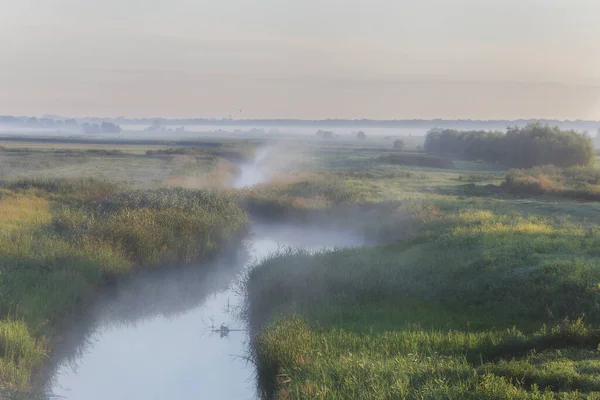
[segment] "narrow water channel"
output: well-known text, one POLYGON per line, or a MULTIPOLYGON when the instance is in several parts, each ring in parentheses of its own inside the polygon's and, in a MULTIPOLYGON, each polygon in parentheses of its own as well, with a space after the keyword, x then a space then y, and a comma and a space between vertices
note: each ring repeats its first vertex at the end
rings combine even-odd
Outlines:
MULTIPOLYGON (((262 224, 254 223, 253 234, 245 252, 227 255, 208 266, 200 266, 156 271, 130 279, 103 293, 87 317, 62 339, 51 361, 52 377, 48 385, 49 397, 74 400, 139 399, 151 400, 176 399, 222 399, 241 400, 257 398, 254 366, 244 359, 248 352, 249 337, 244 324, 235 318, 231 310, 244 300, 231 288, 238 274, 258 260, 282 247, 317 249, 327 247, 344 247, 362 244, 362 239, 319 228, 289 224, 262 224), (229 332, 219 329, 221 325, 228 328, 229 332)), ((262 182, 267 176, 257 162, 241 166, 242 172, 236 186, 243 187, 262 182)))

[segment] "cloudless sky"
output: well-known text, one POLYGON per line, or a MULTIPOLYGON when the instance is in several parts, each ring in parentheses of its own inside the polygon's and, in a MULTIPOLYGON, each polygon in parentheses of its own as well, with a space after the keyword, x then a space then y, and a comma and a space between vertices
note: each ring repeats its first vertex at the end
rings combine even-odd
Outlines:
POLYGON ((600 119, 600 1, 594 0, 168 0, 0 0, 0 114, 38 115, 47 113, 77 116, 140 116, 269 118, 286 117, 295 118, 521 118, 600 119))

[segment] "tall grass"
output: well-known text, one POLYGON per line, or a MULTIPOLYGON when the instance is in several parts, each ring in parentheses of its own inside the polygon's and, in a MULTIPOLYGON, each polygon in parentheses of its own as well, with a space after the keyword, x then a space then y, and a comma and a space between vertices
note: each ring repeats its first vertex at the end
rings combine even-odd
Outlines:
POLYGON ((417 328, 379 333, 361 333, 338 329, 323 330, 309 326, 301 317, 291 317, 273 322, 256 337, 257 356, 261 361, 260 372, 275 377, 271 387, 273 397, 283 399, 345 399, 350 398, 395 399, 416 398, 431 399, 490 399, 522 399, 589 398, 600 391, 600 383, 594 374, 598 364, 595 346, 599 332, 586 332, 577 321, 570 324, 571 331, 544 330, 532 335, 526 335, 514 329, 471 333, 464 331, 429 331, 417 328), (498 353, 509 357, 515 353, 521 357, 509 361, 497 357, 498 353), (570 348, 565 350, 561 340, 570 336, 570 348))
POLYGON ((32 369, 40 367, 45 358, 44 344, 42 340, 35 339, 24 322, 11 320, 0 321, 0 381, 4 387, 8 387, 14 389, 25 389, 29 386, 30 374, 32 369))
POLYGON ((246 214, 233 199, 215 192, 172 188, 118 192, 112 185, 93 186, 94 181, 22 181, 3 185, 6 189, 0 201, 0 334, 0 387, 26 388, 33 371, 39 366, 56 333, 74 313, 82 311, 92 300, 97 289, 105 283, 130 272, 135 268, 207 260, 226 247, 235 244, 248 233, 248 222, 246 214))

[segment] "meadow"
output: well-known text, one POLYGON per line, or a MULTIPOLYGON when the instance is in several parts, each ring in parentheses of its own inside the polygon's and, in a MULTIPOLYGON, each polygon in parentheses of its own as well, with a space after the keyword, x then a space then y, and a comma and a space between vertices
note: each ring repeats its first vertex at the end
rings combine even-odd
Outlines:
POLYGON ((593 196, 597 172, 593 167, 538 167, 526 170, 508 170, 494 163, 453 159, 454 169, 399 165, 385 161, 389 150, 339 149, 313 153, 310 178, 254 189, 252 200, 281 207, 279 215, 293 216, 302 208, 317 221, 360 232, 375 245, 315 254, 299 249, 285 249, 255 265, 240 287, 248 301, 243 313, 255 332, 253 352, 264 398, 291 399, 467 399, 556 399, 600 398, 600 297, 599 208, 593 196), (541 181, 543 190, 528 191, 531 180, 541 181))
POLYGON ((509 169, 497 163, 423 154, 419 142, 406 138, 407 148, 398 150, 391 140, 368 138, 362 141, 346 139, 287 138, 280 140, 224 140, 221 146, 161 144, 1 143, 0 160, 0 378, 4 389, 34 390, 57 336, 94 301, 95 292, 134 271, 208 260, 246 238, 251 220, 295 222, 349 231, 363 236, 366 246, 314 254, 300 249, 284 249, 257 264, 239 286, 247 299, 242 315, 253 329, 252 353, 264 397, 282 399, 311 398, 334 399, 592 398, 600 396, 600 268, 599 204, 594 201, 597 170, 592 167, 509 169), (261 165, 270 174, 266 183, 243 189, 230 188, 240 168, 260 148, 269 149, 261 165))

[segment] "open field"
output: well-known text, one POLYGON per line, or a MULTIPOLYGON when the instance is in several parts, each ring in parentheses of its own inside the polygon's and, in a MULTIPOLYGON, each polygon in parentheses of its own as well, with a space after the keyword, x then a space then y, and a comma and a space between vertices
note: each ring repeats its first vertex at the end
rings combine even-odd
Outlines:
POLYGON ((0 179, 9 180, 34 178, 45 179, 57 177, 67 179, 94 178, 137 187, 154 187, 164 185, 178 185, 190 187, 221 187, 228 184, 237 173, 234 163, 252 158, 252 153, 257 144, 243 141, 218 143, 214 141, 206 142, 194 141, 187 145, 179 145, 175 141, 173 146, 157 144, 165 141, 139 141, 129 145, 117 142, 104 144, 80 140, 64 141, 49 140, 46 142, 29 140, 25 142, 14 140, 9 141, 0 141, 0 179))

